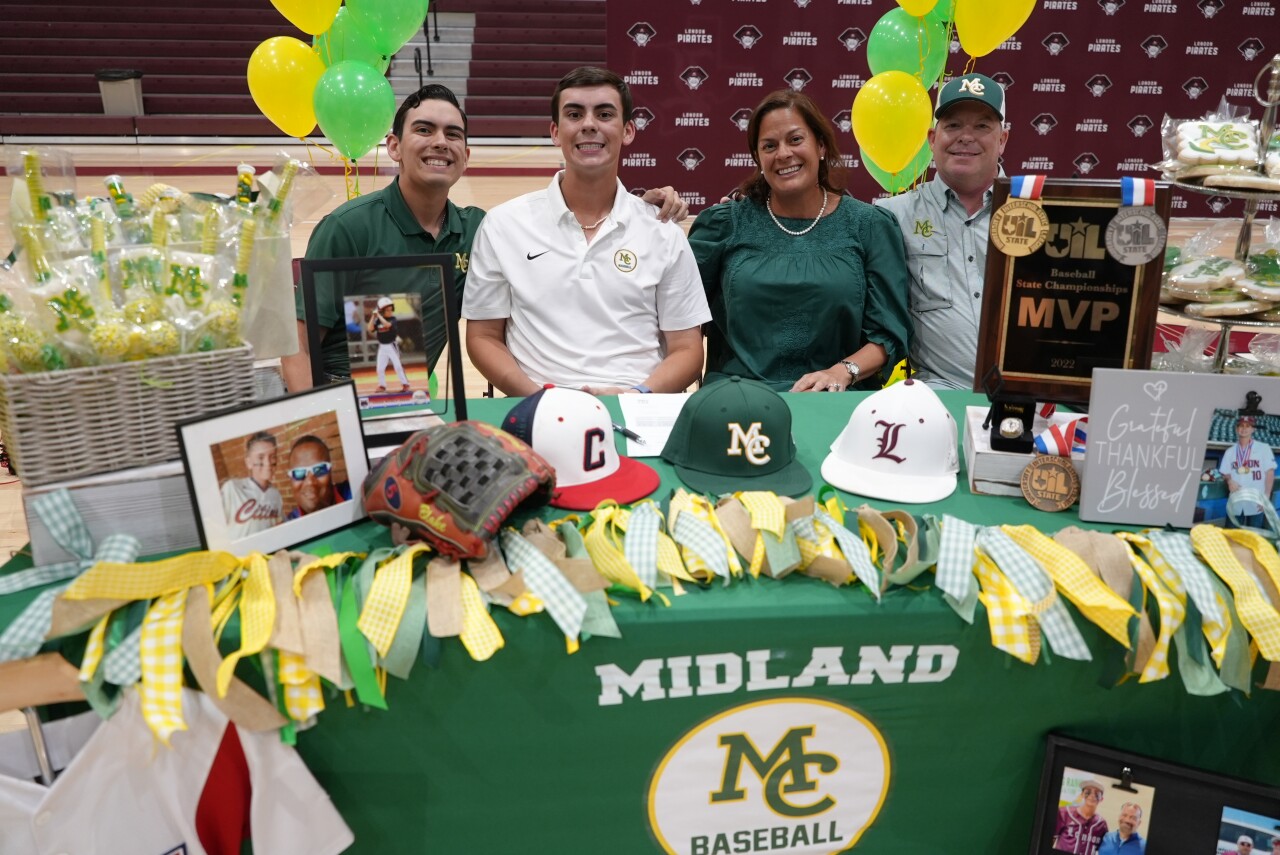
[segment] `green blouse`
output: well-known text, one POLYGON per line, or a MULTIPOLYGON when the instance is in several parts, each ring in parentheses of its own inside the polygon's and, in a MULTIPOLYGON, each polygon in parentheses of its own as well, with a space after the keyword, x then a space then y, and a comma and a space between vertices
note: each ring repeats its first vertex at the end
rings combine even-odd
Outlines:
MULTIPOLYGON (((868 377, 859 387, 879 388, 892 369, 907 354, 910 323, 907 309, 908 279, 902 234, 891 213, 844 195, 837 208, 802 237, 780 231, 764 206, 747 200, 716 205, 701 212, 688 233, 714 319, 708 327, 707 383, 731 375, 760 380, 783 392, 803 374, 833 366, 869 342, 880 344, 888 354, 882 378, 868 377)), ((784 225, 798 231, 813 221, 780 218, 784 225)))

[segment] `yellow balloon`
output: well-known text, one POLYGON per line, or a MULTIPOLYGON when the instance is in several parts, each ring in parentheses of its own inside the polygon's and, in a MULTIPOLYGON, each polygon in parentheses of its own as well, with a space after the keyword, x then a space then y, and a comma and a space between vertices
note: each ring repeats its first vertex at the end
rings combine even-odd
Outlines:
POLYGON ((341 5, 341 0, 270 0, 282 15, 301 31, 311 35, 319 35, 327 31, 333 22, 341 5))
POLYGON ((292 37, 278 36, 266 40, 255 49, 248 63, 247 79, 251 95, 261 112, 287 135, 294 137, 305 137, 313 131, 317 122, 313 104, 313 93, 317 83, 325 71, 325 65, 311 47, 292 37))
POLYGON ((933 10, 939 0, 897 0, 900 7, 909 14, 915 17, 921 17, 933 10))
POLYGON ((962 47, 972 57, 985 56, 1015 34, 1034 10, 1036 0, 956 0, 954 21, 956 32, 962 47))
POLYGON ((855 97, 852 108, 852 125, 855 138, 870 159, 888 173, 899 173, 912 161, 925 141, 932 121, 932 107, 927 91, 916 76, 894 70, 880 73, 868 80, 855 97))

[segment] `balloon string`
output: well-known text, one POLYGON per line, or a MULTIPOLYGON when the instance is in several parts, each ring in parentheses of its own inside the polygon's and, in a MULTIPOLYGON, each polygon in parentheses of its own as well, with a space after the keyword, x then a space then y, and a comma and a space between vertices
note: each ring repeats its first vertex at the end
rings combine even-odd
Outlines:
POLYGON ((967 75, 973 72, 977 57, 969 56, 961 76, 967 75))
POLYGON ((343 159, 344 167, 344 179, 348 201, 353 198, 358 194, 355 190, 352 183, 352 168, 353 162, 345 158, 343 159))

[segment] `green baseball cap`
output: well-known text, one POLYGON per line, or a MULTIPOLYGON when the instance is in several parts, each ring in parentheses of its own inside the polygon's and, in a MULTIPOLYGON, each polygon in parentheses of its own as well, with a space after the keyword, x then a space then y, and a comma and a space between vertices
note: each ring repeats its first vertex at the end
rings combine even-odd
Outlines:
POLYGON ((732 377, 704 386, 690 397, 678 416, 661 456, 674 466, 679 477, 687 486, 702 493, 721 494, 744 490, 766 490, 790 497, 806 493, 812 488, 812 476, 796 459, 796 446, 791 434, 792 416, 786 402, 765 384, 749 379, 732 377))
POLYGON ((999 119, 1003 122, 1005 110, 1005 95, 1003 87, 994 80, 981 74, 972 73, 957 77, 948 82, 940 89, 934 114, 935 118, 940 118, 944 112, 954 104, 964 101, 975 101, 985 104, 993 110, 999 119))

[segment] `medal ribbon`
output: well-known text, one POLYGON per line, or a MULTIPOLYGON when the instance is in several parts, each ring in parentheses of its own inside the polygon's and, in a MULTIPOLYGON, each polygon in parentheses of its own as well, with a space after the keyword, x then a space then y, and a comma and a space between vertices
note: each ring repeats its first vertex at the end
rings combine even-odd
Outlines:
POLYGON ((1065 457, 1069 457, 1074 453, 1084 454, 1087 438, 1087 416, 1072 420, 1065 425, 1051 424, 1048 429, 1038 434, 1034 439, 1034 446, 1039 453, 1065 457))
POLYGON ((1154 204, 1155 192, 1155 180, 1146 178, 1137 178, 1130 176, 1125 176, 1121 178, 1122 202, 1123 206, 1149 206, 1154 204))
POLYGON ((1041 174, 1035 175, 1015 176, 1011 178, 1010 191, 1010 196, 1021 199, 1038 200, 1041 196, 1047 176, 1041 174))

